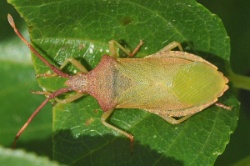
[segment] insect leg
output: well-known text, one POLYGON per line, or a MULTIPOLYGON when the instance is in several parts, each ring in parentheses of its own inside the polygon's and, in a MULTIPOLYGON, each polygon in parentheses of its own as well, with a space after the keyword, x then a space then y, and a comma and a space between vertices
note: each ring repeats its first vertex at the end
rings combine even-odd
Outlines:
POLYGON ((232 110, 232 107, 224 105, 224 104, 217 102, 214 104, 218 107, 220 107, 227 110, 232 110))
POLYGON ((137 52, 139 51, 140 47, 144 44, 142 40, 140 40, 140 42, 132 52, 129 56, 130 57, 134 57, 137 52))
MULTIPOLYGON (((77 93, 75 94, 74 94, 64 99, 60 99, 56 97, 55 98, 56 102, 66 104, 64 103, 69 103, 78 99, 87 94, 77 93)), ((47 96, 51 95, 51 93, 46 91, 32 91, 33 94, 41 94, 47 96)))
POLYGON ((54 77, 58 77, 59 76, 55 73, 49 74, 51 73, 45 73, 41 74, 37 74, 36 77, 37 78, 43 77, 44 78, 54 77))
POLYGON ((80 63, 75 59, 71 58, 67 58, 69 59, 66 59, 60 67, 60 71, 61 70, 69 63, 71 63, 82 72, 84 73, 88 73, 88 70, 80 63))
POLYGON ((101 121, 103 124, 104 125, 109 128, 116 131, 117 132, 125 136, 130 139, 131 147, 131 152, 132 150, 134 140, 134 136, 125 131, 122 130, 110 124, 106 121, 110 116, 114 110, 115 109, 107 111, 102 114, 101 121))
POLYGON ((162 116, 158 115, 161 117, 166 121, 171 124, 179 124, 191 117, 193 115, 188 115, 183 117, 179 119, 176 119, 172 117, 166 116, 162 116))
POLYGON ((65 103, 63 104, 68 103, 69 103, 78 99, 87 94, 77 93, 76 94, 72 94, 74 95, 68 97, 64 99, 60 99, 56 98, 54 99, 59 103, 65 103))
POLYGON ((170 43, 159 51, 159 52, 163 52, 170 51, 175 48, 178 47, 180 51, 183 51, 183 49, 180 43, 175 41, 174 41, 170 43))
MULTIPOLYGON (((82 72, 84 73, 88 73, 88 70, 80 63, 76 60, 72 58, 67 58, 69 59, 66 59, 60 67, 59 69, 62 70, 67 64, 71 63, 78 69, 82 72)), ((55 73, 51 74, 46 73, 44 74, 40 74, 36 75, 36 78, 43 77, 55 77, 59 76, 55 73)))
POLYGON ((131 51, 127 49, 122 46, 121 44, 114 40, 110 40, 112 41, 109 41, 109 49, 111 54, 109 55, 112 57, 116 57, 116 58, 120 56, 117 54, 116 47, 120 48, 120 49, 130 57, 134 57, 134 55, 138 52, 140 48, 143 44, 143 42, 141 39, 140 42, 135 49, 131 52, 129 52, 131 51))
POLYGON ((109 40, 109 44, 110 56, 113 57, 118 58, 119 56, 116 50, 116 46, 119 48, 128 55, 132 54, 131 53, 130 50, 129 50, 125 48, 116 41, 115 40, 111 40, 110 42, 109 40))

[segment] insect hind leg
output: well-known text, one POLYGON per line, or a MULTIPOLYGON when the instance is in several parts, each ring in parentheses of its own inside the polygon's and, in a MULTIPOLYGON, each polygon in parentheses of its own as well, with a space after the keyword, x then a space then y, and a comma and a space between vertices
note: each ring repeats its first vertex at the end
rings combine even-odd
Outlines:
POLYGON ((103 124, 104 125, 108 128, 109 128, 125 136, 130 139, 131 146, 130 147, 132 152, 133 147, 134 137, 134 136, 129 133, 118 128, 112 125, 106 121, 110 116, 114 110, 111 110, 104 112, 101 117, 101 121, 103 124))

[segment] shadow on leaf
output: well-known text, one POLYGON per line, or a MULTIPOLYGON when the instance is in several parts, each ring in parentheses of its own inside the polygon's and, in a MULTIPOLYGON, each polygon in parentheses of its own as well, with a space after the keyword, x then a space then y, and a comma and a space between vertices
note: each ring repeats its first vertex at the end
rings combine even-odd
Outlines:
POLYGON ((128 139, 124 138, 116 137, 111 135, 95 136, 80 136, 75 138, 69 130, 61 130, 55 134, 53 139, 58 141, 54 141, 54 159, 58 161, 63 164, 74 165, 122 165, 176 165, 178 166, 183 165, 183 162, 177 160, 171 157, 167 157, 160 153, 152 149, 146 145, 141 145, 140 142, 135 141, 133 148, 133 152, 130 151, 130 144, 128 139))

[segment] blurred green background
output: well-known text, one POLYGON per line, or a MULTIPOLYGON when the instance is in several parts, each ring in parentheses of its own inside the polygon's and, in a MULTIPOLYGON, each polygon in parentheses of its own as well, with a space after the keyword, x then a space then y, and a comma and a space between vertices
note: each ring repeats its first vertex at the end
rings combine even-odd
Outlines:
MULTIPOLYGON (((250 0, 223 0, 217 1, 199 0, 197 1, 221 18, 230 37, 231 41, 231 66, 234 72, 245 75, 250 75, 250 49, 249 45, 250 41, 250 18, 249 20, 250 12, 250 0)), ((26 68, 32 68, 32 64, 30 58, 29 51, 14 34, 7 21, 6 17, 7 13, 12 13, 12 14, 24 35, 27 37, 29 33, 25 29, 25 23, 20 18, 13 8, 4 1, 0 1, 1 8, 0 13, 0 63, 1 69, 4 69, 3 61, 10 61, 17 64, 21 62, 27 65, 26 68), (23 55, 21 56, 15 56, 17 55, 23 55)), ((216 165, 230 165, 239 161, 250 155, 250 102, 248 101, 250 97, 250 92, 248 91, 240 90, 235 92, 241 102, 241 107, 238 127, 231 137, 231 140, 227 147, 225 152, 217 160, 216 165)), ((28 84, 26 89, 24 89, 14 93, 27 93, 29 96, 33 106, 24 103, 25 108, 19 109, 21 110, 25 109, 34 110, 34 107, 37 106, 42 99, 42 97, 29 94, 29 89, 39 89, 34 78, 35 73, 28 73, 32 76, 26 81, 33 84, 28 84)), ((46 137, 50 134, 51 112, 47 112, 37 118, 36 121, 44 120, 48 121, 48 125, 40 130, 45 130, 49 133, 42 136, 46 137)), ((13 73, 5 73, 2 70, 0 74, 0 86, 4 85, 4 79, 19 77, 18 72, 13 69, 13 73)), ((0 107, 4 102, 11 101, 11 98, 4 96, 4 87, 0 91, 0 107)), ((12 122, 1 121, 1 127, 10 125, 12 122)), ((10 116, 15 116, 9 112, 7 113, 1 111, 1 116, 10 116)), ((9 146, 9 143, 0 143, 4 146, 9 146)), ((8 132, 5 136, 1 135, 0 137, 8 137, 8 132)), ((20 127, 20 123, 16 125, 20 127)))

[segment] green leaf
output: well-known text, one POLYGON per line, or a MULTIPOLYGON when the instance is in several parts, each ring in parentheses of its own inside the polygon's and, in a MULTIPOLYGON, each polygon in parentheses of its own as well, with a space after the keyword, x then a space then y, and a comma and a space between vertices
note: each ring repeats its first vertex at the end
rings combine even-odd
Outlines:
MULTIPOLYGON (((217 65, 224 70, 224 64, 228 64, 230 52, 229 38, 219 18, 211 13, 193 0, 179 1, 173 0, 147 1, 102 1, 98 0, 84 1, 72 1, 68 0, 60 1, 27 1, 9 0, 15 7, 28 24, 32 42, 41 54, 53 64, 59 66, 66 59, 72 57, 77 59, 90 70, 96 66, 104 54, 108 54, 108 41, 113 39, 118 40, 123 40, 133 49, 142 38, 145 44, 136 57, 142 57, 156 52, 172 41, 182 42, 186 51, 193 52, 217 65)), ((93 165, 113 165, 117 164, 122 165, 158 165, 162 164, 175 165, 212 165, 218 156, 223 152, 231 134, 234 130, 237 122, 239 105, 236 99, 227 92, 219 101, 234 108, 231 112, 212 106, 179 125, 170 125, 159 117, 141 110, 123 109, 116 110, 110 119, 110 123, 135 135, 134 153, 130 155, 130 147, 129 140, 102 125, 100 121, 102 111, 94 98, 87 96, 68 104, 57 104, 53 109, 53 127, 54 159, 66 164, 79 165, 87 163, 93 165)), ((44 90, 53 91, 63 87, 64 78, 39 78, 39 84, 44 90)), ((50 72, 49 68, 34 57, 33 61, 38 74, 50 72)), ((64 70, 73 74, 75 69, 70 66, 64 70)))
POLYGON ((22 165, 29 166, 58 166, 59 164, 50 161, 45 157, 39 157, 34 154, 25 152, 26 151, 20 150, 16 150, 8 149, 1 147, 0 148, 0 163, 1 165, 16 166, 24 166, 22 165))

